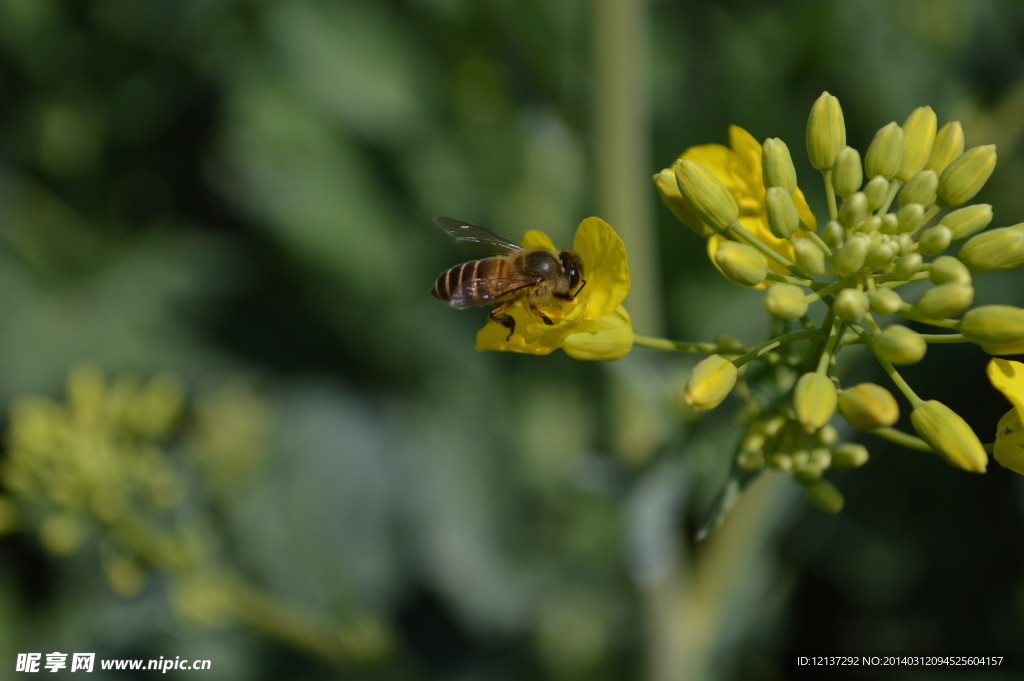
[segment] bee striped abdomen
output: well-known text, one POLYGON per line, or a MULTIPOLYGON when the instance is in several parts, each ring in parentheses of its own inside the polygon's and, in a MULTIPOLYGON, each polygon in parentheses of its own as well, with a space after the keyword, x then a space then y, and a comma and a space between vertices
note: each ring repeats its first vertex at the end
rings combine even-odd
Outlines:
POLYGON ((431 292, 434 297, 446 302, 451 302, 453 294, 462 287, 463 295, 468 295, 469 300, 478 305, 490 303, 505 294, 508 287, 508 278, 511 274, 511 269, 505 258, 488 258, 454 266, 439 276, 431 292), (463 284, 470 281, 475 282, 471 288, 463 287, 463 284))

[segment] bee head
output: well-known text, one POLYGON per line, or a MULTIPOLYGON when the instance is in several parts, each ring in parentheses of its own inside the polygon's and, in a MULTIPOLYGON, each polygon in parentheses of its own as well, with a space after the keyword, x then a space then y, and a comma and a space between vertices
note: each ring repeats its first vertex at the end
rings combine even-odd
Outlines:
POLYGON ((563 251, 558 255, 567 277, 570 291, 574 291, 578 288, 583 276, 583 267, 582 262, 578 255, 570 251, 563 251))

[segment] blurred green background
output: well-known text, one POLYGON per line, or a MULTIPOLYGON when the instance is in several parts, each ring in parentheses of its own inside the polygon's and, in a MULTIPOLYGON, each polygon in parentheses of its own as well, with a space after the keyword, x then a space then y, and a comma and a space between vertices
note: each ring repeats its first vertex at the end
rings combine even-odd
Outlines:
MULTIPOLYGON (((997 143, 1000 165, 978 200, 993 204, 998 226, 1024 221, 1024 6, 1016 0, 864 0, 757 2, 429 0, 102 0, 4 0, 0 10, 0 401, 40 394, 63 402, 68 372, 87 361, 110 377, 171 372, 185 384, 186 404, 180 433, 163 447, 182 495, 168 516, 201 525, 205 556, 238 578, 310 616, 338 651, 311 650, 272 608, 240 619, 208 617, 182 606, 180 574, 139 564, 144 581, 119 580, 105 561, 111 542, 96 525, 69 556, 41 548, 38 530, 46 511, 19 508, 18 530, 0 539, 0 678, 12 678, 18 652, 93 651, 101 658, 207 658, 217 679, 785 679, 792 651, 1015 651, 1024 670, 1024 485, 995 464, 986 476, 969 476, 931 457, 866 440, 873 457, 867 468, 833 478, 848 500, 843 514, 829 517, 804 503, 798 485, 768 477, 750 489, 721 529, 696 541, 730 464, 735 433, 724 409, 698 420, 678 409, 678 394, 694 359, 638 349, 614 365, 476 352, 472 345, 485 313, 451 311, 427 295, 438 272, 467 258, 429 220, 437 214, 466 218, 513 238, 535 228, 568 245, 581 218, 600 214, 624 236, 635 283, 627 305, 638 333, 704 341, 724 332, 750 342, 768 333, 760 295, 728 284, 712 269, 701 242, 660 205, 650 177, 690 145, 725 141, 728 124, 788 141, 810 203, 821 216, 824 197, 802 150, 807 112, 823 89, 840 97, 852 145, 864 151, 877 128, 929 103, 943 121, 962 120, 968 145, 997 143), (195 431, 240 450, 246 472, 208 490, 187 462, 195 431)), ((975 347, 939 345, 905 374, 920 395, 948 402, 987 440, 1008 404, 984 381, 985 356, 975 347)), ((980 280, 976 300, 1024 305, 1019 271, 980 280)), ((901 670, 861 678, 976 678, 954 672, 901 670)), ((848 371, 884 382, 868 361, 848 371)), ((977 678, 1019 678, 1008 670, 977 678)))

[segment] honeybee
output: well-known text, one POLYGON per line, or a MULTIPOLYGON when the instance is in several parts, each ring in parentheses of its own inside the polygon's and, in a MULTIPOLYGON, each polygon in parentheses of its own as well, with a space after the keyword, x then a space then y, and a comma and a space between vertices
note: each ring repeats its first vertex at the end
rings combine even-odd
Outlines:
POLYGON ((458 309, 495 304, 488 317, 509 330, 506 340, 511 338, 515 330, 515 319, 506 311, 517 302, 525 298, 531 312, 549 326, 554 323, 538 306, 553 300, 574 301, 586 284, 582 261, 578 255, 568 249, 557 253, 544 248, 525 248, 482 227, 449 217, 436 217, 434 222, 456 240, 457 244, 469 250, 492 256, 454 266, 440 275, 431 291, 432 295, 458 309))

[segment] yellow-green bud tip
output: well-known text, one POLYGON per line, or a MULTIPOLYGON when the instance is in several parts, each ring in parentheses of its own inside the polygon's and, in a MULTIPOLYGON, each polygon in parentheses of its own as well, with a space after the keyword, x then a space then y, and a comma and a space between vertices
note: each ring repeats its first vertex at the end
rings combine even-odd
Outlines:
POLYGON ((838 397, 838 410, 850 424, 857 428, 868 429, 891 426, 899 419, 899 407, 893 395, 885 388, 873 383, 862 383, 843 391, 838 397))
POLYGON ((806 142, 809 160, 816 170, 827 170, 832 168, 841 149, 846 146, 846 131, 844 118, 838 99, 827 92, 823 92, 813 105, 809 116, 806 133, 806 142))
POLYGON ((974 148, 964 153, 950 163, 942 173, 939 180, 938 195, 948 206, 956 207, 971 199, 979 192, 994 170, 997 161, 996 146, 991 144, 974 148))
POLYGON ((715 234, 715 230, 708 226, 703 221, 693 210, 680 193, 674 172, 670 169, 664 169, 657 174, 653 178, 660 196, 665 205, 670 209, 677 219, 699 236, 703 238, 707 238, 715 234))
POLYGON ((766 279, 768 271, 764 256, 750 245, 731 241, 724 241, 719 244, 714 257, 716 263, 726 277, 732 282, 746 286, 755 286, 761 283, 766 279))
POLYGON ((869 177, 881 176, 887 179, 892 179, 899 168, 903 153, 904 131, 896 122, 892 122, 879 130, 870 144, 864 159, 865 171, 869 177))
POLYGON ((970 472, 985 473, 987 465, 987 454, 976 435, 962 418, 951 409, 938 401, 931 400, 921 404, 912 411, 911 422, 917 434, 950 464, 970 472))
POLYGON ((972 237, 961 247, 958 256, 971 273, 984 273, 994 271, 1018 256, 1024 243, 1024 233, 1012 227, 1004 227, 984 231, 972 237))
POLYGON ((739 209, 734 197, 719 179, 702 165, 691 160, 676 161, 673 167, 679 191, 693 211, 705 224, 715 232, 723 231, 737 221, 739 214, 739 209))
POLYGON ((719 355, 712 355, 699 362, 693 369, 684 389, 684 401, 687 406, 696 411, 702 411, 711 409, 719 405, 731 391, 737 380, 737 369, 731 361, 719 355))
POLYGON ((798 381, 794 389, 793 404, 797 419, 807 432, 812 433, 828 423, 837 408, 837 392, 834 384, 828 376, 814 372, 804 374, 798 381))
POLYGON ((792 198, 792 193, 781 187, 771 187, 766 190, 765 205, 770 229, 773 235, 780 239, 789 239, 799 227, 800 221, 796 206, 792 198))
POLYGON ((763 143, 762 166, 763 181, 765 188, 779 187, 783 189, 791 196, 797 187, 796 171, 787 145, 780 138, 769 138, 763 143))
POLYGON ((916 364, 922 360, 927 351, 927 343, 918 333, 902 325, 895 324, 888 327, 878 334, 873 341, 874 352, 884 359, 895 365, 899 366, 916 364))
POLYGON ((903 156, 895 176, 899 181, 907 182, 924 168, 932 152, 937 129, 937 117, 933 110, 928 105, 914 110, 903 124, 904 136, 904 143, 903 156))
POLYGON ((767 289, 765 296, 765 306, 769 313, 778 318, 788 320, 798 319, 807 313, 808 305, 804 291, 797 285, 781 283, 773 285, 767 289))
POLYGON ((960 324, 960 331, 968 340, 981 346, 984 351, 992 355, 1011 355, 1024 353, 1024 309, 1006 305, 984 305, 971 310, 965 314, 960 324))

